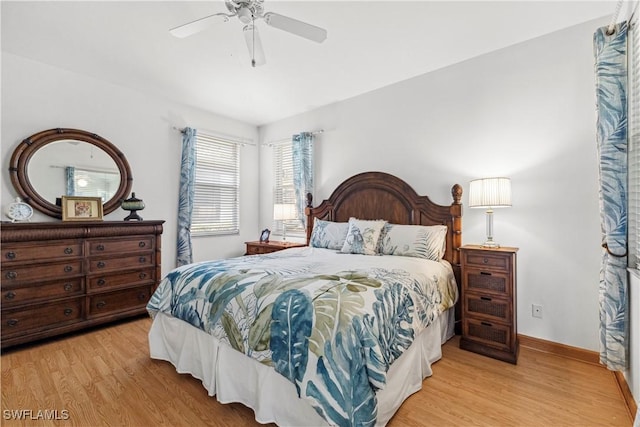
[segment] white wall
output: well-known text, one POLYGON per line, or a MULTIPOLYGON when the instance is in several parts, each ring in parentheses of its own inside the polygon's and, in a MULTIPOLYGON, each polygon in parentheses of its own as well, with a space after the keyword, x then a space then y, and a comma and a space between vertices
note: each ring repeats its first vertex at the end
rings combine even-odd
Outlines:
MULTIPOLYGON (((163 274, 175 266, 176 227, 179 173, 181 154, 181 134, 171 127, 182 127, 186 125, 208 129, 257 141, 258 136, 256 127, 214 114, 195 109, 160 98, 3 52, 2 57, 2 144, 1 148, 2 164, 2 207, 17 195, 11 184, 8 172, 8 165, 12 152, 21 140, 41 130, 60 127, 83 129, 98 134, 113 143, 124 153, 130 164, 133 175, 133 192, 146 203, 146 208, 138 213, 145 219, 165 220, 163 237, 162 258, 163 274)), ((245 145, 241 151, 241 234, 237 235, 194 239, 194 259, 199 260, 234 256, 244 253, 244 241, 256 239, 259 232, 257 223, 258 177, 258 146, 245 145)), ((105 220, 122 220, 128 213, 119 209, 105 217, 105 220)), ((32 220, 51 221, 55 219, 38 214, 32 220)))
MULTIPOLYGON (((596 28, 607 22, 590 22, 488 54, 338 103, 262 127, 260 133, 262 143, 277 140, 299 131, 324 129, 316 143, 316 204, 345 179, 359 172, 377 170, 395 174, 410 183, 419 194, 427 194, 437 203, 449 204, 451 184, 460 183, 468 192, 468 182, 475 177, 507 176, 512 178, 513 208, 495 210, 495 239, 504 246, 518 246, 518 333, 592 350, 598 350, 598 290, 600 259, 600 237, 596 157, 592 36, 596 28), (533 303, 543 305, 543 319, 530 316, 533 303)), ((270 148, 261 146, 260 185, 261 226, 270 224, 269 208, 272 198, 270 148)), ((464 208, 463 243, 481 243, 485 236, 484 211, 464 208)))

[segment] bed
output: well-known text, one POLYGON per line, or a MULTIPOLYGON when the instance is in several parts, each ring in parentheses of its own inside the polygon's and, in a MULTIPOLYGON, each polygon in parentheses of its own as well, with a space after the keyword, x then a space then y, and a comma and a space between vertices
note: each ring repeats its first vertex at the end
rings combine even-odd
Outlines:
POLYGON ((307 246, 272 253, 196 263, 173 270, 161 282, 146 308, 154 319, 149 333, 150 357, 171 362, 179 373, 188 373, 201 380, 208 393, 222 403, 239 402, 253 409, 257 422, 299 426, 333 425, 348 426, 385 425, 407 397, 421 389, 423 379, 431 374, 431 364, 441 358, 441 345, 454 334, 459 284, 459 248, 461 244, 461 186, 453 185, 451 205, 438 205, 425 196, 420 196, 403 180, 383 172, 367 172, 352 176, 337 187, 329 198, 313 208, 310 195, 307 204, 307 246), (420 245, 406 244, 406 238, 419 236, 420 245))

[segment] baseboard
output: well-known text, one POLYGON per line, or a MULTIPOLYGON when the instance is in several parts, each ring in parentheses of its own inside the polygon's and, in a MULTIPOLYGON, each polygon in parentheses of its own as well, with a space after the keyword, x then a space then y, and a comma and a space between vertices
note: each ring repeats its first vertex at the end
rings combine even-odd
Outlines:
MULTIPOLYGON (((518 334, 520 346, 560 356, 595 365, 606 369, 606 367, 599 362, 599 353, 592 351, 566 345, 528 336, 518 334)), ((619 371, 612 371, 624 400, 632 421, 635 417, 638 406, 630 390, 623 373, 619 371)))
POLYGON ((526 347, 534 350, 541 351, 560 356, 581 361, 587 363, 603 367, 599 362, 599 355, 597 352, 583 349, 541 339, 518 334, 518 337, 521 347, 526 347))

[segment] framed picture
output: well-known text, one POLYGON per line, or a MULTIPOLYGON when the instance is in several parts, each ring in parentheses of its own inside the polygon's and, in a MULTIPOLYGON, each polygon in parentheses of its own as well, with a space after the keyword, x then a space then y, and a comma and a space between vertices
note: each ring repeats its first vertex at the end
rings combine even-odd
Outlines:
POLYGON ((102 199, 98 197, 68 196, 62 196, 62 221, 101 221, 103 218, 103 212, 102 199))
POLYGON ((268 229, 264 229, 261 233, 260 238, 260 242, 263 243, 269 242, 270 232, 270 230, 268 229))

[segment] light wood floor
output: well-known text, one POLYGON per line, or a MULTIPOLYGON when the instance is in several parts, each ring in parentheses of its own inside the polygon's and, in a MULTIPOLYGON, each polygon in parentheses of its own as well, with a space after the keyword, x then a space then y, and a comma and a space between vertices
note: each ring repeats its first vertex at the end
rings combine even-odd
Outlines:
MULTIPOLYGON (((147 317, 55 340, 4 352, 0 359, 2 366, 2 425, 9 426, 202 426, 256 426, 251 410, 239 404, 222 405, 208 396, 200 382, 187 375, 177 374, 173 366, 167 362, 151 360, 148 355, 147 334, 151 321, 147 317), (30 418, 38 418, 38 410, 58 411, 58 421, 8 419, 14 410, 31 410, 30 418)), ((418 426, 631 426, 632 421, 612 373, 603 368, 521 347, 519 363, 514 366, 459 349, 455 338, 443 346, 444 358, 433 365, 433 376, 423 381, 423 390, 409 397, 388 425, 392 427, 418 426)))

